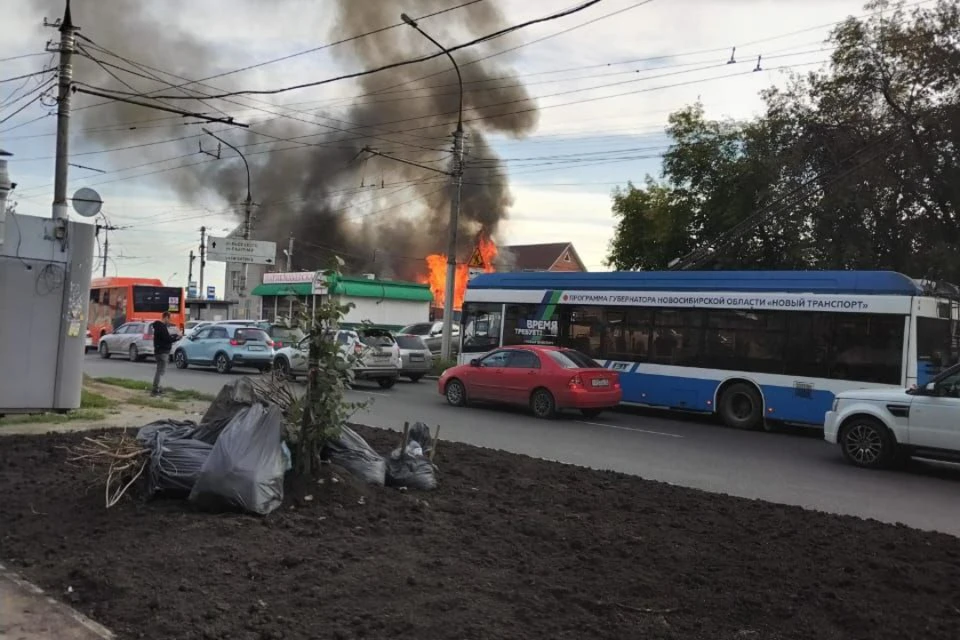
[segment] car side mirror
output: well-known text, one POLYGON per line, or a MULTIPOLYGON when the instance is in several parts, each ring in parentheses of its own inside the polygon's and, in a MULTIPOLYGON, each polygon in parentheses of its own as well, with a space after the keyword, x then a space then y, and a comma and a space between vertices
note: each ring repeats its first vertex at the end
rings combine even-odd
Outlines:
POLYGON ((473 367, 479 367, 480 363, 479 359, 472 359, 470 362, 470 366, 473 367))

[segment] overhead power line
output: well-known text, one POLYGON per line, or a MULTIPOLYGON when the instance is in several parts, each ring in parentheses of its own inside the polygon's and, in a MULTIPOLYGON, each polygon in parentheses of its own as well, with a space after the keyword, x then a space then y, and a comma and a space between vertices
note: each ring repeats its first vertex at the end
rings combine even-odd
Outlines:
POLYGON ((38 71, 8 78, 0 79, 0 84, 6 83, 29 78, 50 73, 54 71, 53 69, 45 69, 38 71))
MULTIPOLYGON (((242 90, 211 95, 201 96, 199 98, 223 98, 246 95, 274 95, 300 89, 319 86, 343 80, 360 77, 392 69, 419 63, 447 55, 444 51, 402 61, 391 63, 372 69, 342 75, 331 78, 274 89, 248 90, 242 90)), ((536 24, 552 21, 577 13, 597 4, 603 0, 588 0, 583 3, 570 9, 508 27, 464 43, 448 47, 446 51, 453 52, 495 39, 536 24)), ((173 100, 198 99, 197 97, 188 98, 183 96, 160 95, 151 97, 155 99, 173 100)), ((118 91, 113 91, 117 95, 141 95, 118 91)), ((104 89, 90 85, 82 84, 96 90, 104 91, 104 89)))

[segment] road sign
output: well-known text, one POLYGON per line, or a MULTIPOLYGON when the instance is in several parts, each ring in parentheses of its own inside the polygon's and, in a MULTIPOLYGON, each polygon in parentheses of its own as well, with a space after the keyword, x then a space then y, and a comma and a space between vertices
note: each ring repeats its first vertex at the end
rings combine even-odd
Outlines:
POLYGON ((216 299, 216 290, 215 286, 208 286, 206 293, 206 298, 209 302, 216 299))
POLYGON ((192 281, 188 283, 188 292, 187 297, 191 299, 196 299, 198 296, 198 287, 196 281, 192 281))
POLYGON ((225 238, 212 236, 208 239, 207 250, 207 261, 255 264, 274 265, 276 260, 276 242, 248 240, 236 238, 225 238))
POLYGON ((479 245, 475 250, 468 264, 468 268, 475 268, 484 269, 486 266, 485 262, 481 254, 479 245))

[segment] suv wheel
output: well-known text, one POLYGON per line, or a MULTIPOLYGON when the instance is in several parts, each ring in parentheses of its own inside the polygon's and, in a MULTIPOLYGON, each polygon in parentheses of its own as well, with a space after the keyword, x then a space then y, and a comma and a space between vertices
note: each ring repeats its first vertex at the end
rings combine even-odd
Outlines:
POLYGON ((380 378, 378 381, 379 386, 384 389, 389 389, 393 387, 396 382, 396 378, 380 378))
POLYGON ((105 359, 109 359, 111 354, 110 354, 108 345, 105 341, 101 340, 99 346, 99 353, 101 358, 105 359))
POLYGON ((214 362, 215 366, 218 373, 225 374, 230 372, 231 366, 230 359, 226 354, 221 352, 216 355, 214 362))
POLYGON ((177 369, 187 369, 189 363, 185 351, 180 349, 175 352, 174 357, 174 362, 177 369))
POLYGON ((852 464, 859 467, 876 469, 889 467, 896 457, 896 444, 887 428, 881 422, 866 416, 853 418, 843 428, 839 437, 839 441, 844 457, 852 464))

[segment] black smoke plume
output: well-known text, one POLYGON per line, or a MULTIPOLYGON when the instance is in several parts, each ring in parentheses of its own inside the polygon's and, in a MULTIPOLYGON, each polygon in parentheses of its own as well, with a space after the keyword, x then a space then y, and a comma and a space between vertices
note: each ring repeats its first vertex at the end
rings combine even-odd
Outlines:
MULTIPOLYGON (((119 102, 76 111, 74 123, 79 135, 100 146, 114 147, 192 135, 179 143, 142 147, 147 162, 192 153, 186 158, 143 168, 140 172, 194 163, 192 167, 158 173, 141 179, 160 181, 195 203, 214 192, 237 213, 239 223, 246 191, 246 173, 232 151, 224 147, 219 162, 199 153, 198 140, 210 151, 217 143, 199 131, 204 125, 242 149, 250 161, 255 212, 252 236, 286 245, 289 234, 295 236, 295 270, 329 266, 334 253, 345 259, 348 272, 374 272, 381 276, 413 280, 423 274, 425 254, 445 252, 451 195, 448 176, 359 152, 366 146, 417 163, 449 171, 459 91, 449 59, 442 57, 364 77, 352 86, 346 109, 308 103, 302 91, 268 97, 272 105, 257 97, 240 96, 225 100, 175 101, 176 106, 218 117, 223 110, 252 125, 249 130, 221 125, 209 125, 119 102), (118 126, 138 120, 137 129, 118 126)), ((510 69, 484 57, 510 45, 509 37, 454 53, 463 72, 466 160, 459 230, 459 257, 466 258, 478 232, 494 238, 512 203, 506 174, 486 138, 491 132, 520 137, 535 128, 538 117, 535 102, 510 69)), ((73 19, 93 42, 79 41, 89 53, 107 62, 175 82, 175 78, 148 69, 154 67, 185 78, 201 78, 232 69, 230 54, 176 28, 177 21, 190 19, 190 3, 131 0, 73 0, 73 19), (98 46, 149 66, 136 68, 104 53, 98 46)), ((326 33, 318 27, 318 41, 336 40, 399 22, 400 4, 382 1, 336 0, 330 16, 331 3, 235 2, 233 13, 250 17, 236 43, 256 37, 259 15, 288 9, 289 19, 330 25, 326 33), (305 9, 318 15, 303 16, 305 9)), ((330 48, 344 70, 360 70, 436 52, 437 48, 407 24, 330 48)), ((495 1, 489 0, 422 20, 421 27, 442 43, 453 46, 508 26, 495 1)), ((79 58, 74 78, 92 85, 127 90, 110 72, 142 91, 177 91, 147 78, 134 76, 79 58)), ((282 63, 251 73, 231 75, 185 89, 203 93, 277 86, 281 81, 269 77, 282 63), (259 86, 244 84, 259 75, 259 86)), ((401 8, 415 18, 451 7, 459 0, 405 0, 401 8)), ((63 5, 60 0, 39 0, 48 17, 60 16, 63 5)), ((327 77, 336 72, 319 68, 300 82, 327 77)), ((77 107, 104 100, 77 96, 77 107)))

